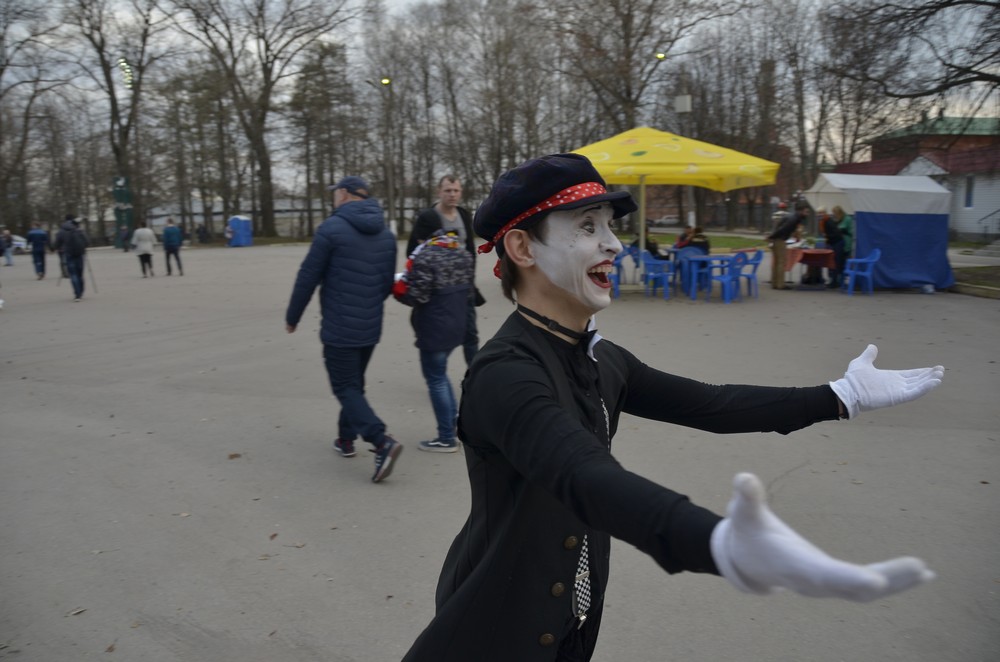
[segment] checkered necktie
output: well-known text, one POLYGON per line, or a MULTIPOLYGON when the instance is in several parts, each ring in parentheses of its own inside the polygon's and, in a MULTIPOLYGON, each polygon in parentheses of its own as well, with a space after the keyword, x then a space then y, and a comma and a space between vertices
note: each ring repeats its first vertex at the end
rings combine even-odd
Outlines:
POLYGON ((585 533, 578 563, 574 586, 573 614, 580 621, 578 627, 582 627, 587 617, 587 613, 591 605, 591 587, 589 563, 589 552, 588 537, 585 533))
MULTIPOLYGON (((575 617, 579 619, 578 627, 582 627, 587 617, 587 613, 591 606, 591 588, 589 554, 589 538, 585 533, 578 563, 574 586, 574 601, 573 612, 575 617)), ((610 443, 610 418, 605 404, 602 397, 601 403, 606 425, 606 443, 610 443)))

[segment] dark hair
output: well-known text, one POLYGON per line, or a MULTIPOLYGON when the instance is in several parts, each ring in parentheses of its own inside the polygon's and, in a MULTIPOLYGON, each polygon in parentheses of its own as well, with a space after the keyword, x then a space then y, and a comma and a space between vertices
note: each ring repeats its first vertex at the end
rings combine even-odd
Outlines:
MULTIPOLYGON (((516 304, 513 292, 517 289, 519 277, 518 268, 505 252, 499 259, 499 267, 502 292, 505 298, 516 304)), ((544 221, 551 212, 542 212, 537 220, 534 219, 530 226, 526 228, 515 228, 524 230, 533 241, 545 242, 544 221)))
POLYGON ((459 177, 453 174, 446 174, 440 178, 438 184, 438 189, 447 181, 449 182, 460 183, 459 177))

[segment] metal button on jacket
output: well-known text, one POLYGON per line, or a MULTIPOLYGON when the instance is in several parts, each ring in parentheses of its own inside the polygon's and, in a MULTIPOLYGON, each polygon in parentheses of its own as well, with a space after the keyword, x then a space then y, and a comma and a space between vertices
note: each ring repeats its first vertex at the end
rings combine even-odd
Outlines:
POLYGON ((551 588, 551 594, 555 597, 559 597, 564 594, 565 590, 565 584, 558 582, 553 584, 551 588))
POLYGON ((570 550, 575 549, 579 543, 579 539, 575 536, 569 536, 564 540, 563 544, 565 549, 570 550))
POLYGON ((549 633, 544 633, 546 634, 541 635, 539 639, 539 644, 543 646, 548 646, 552 645, 555 641, 555 636, 549 633))

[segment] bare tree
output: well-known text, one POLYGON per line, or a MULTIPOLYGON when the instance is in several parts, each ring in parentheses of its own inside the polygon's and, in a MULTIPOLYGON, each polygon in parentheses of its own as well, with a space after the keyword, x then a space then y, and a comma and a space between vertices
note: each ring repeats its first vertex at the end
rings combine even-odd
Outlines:
POLYGON ((298 75, 301 56, 306 49, 357 15, 347 8, 347 0, 256 0, 252 2, 240 2, 236 0, 174 0, 176 27, 206 50, 224 74, 224 82, 252 152, 255 166, 254 181, 260 203, 261 229, 265 236, 276 236, 271 148, 268 142, 269 120, 275 105, 275 95, 285 79, 298 75))
POLYGON ((585 80, 592 90, 594 101, 614 133, 636 127, 649 101, 647 93, 658 79, 658 69, 668 58, 682 54, 684 41, 701 25, 743 10, 749 5, 745 1, 699 0, 614 0, 597 4, 586 0, 570 0, 553 6, 550 24, 555 33, 564 37, 562 74, 585 80))
POLYGON ((311 236, 314 227, 313 204, 328 199, 327 188, 336 173, 358 172, 350 155, 362 152, 360 148, 351 149, 351 145, 364 140, 363 124, 359 125, 356 115, 357 102, 350 78, 345 46, 339 44, 317 43, 310 49, 300 75, 296 80, 294 92, 285 108, 291 127, 293 144, 300 156, 298 160, 304 169, 305 231, 311 236))
POLYGON ((882 95, 901 98, 938 96, 959 88, 979 87, 983 95, 994 93, 1000 85, 1000 2, 987 0, 898 0, 891 2, 872 0, 849 0, 832 4, 825 10, 825 16, 840 34, 854 36, 843 41, 843 47, 855 52, 857 56, 841 62, 835 71, 856 80, 875 84, 882 95), (866 62, 864 56, 873 43, 879 44, 883 55, 874 62, 866 62))
POLYGON ((823 107, 825 120, 817 125, 821 151, 835 163, 849 163, 860 159, 868 150, 868 140, 897 126, 909 117, 916 119, 927 106, 927 100, 888 97, 880 92, 880 84, 870 79, 870 75, 879 75, 885 60, 891 61, 895 59, 892 45, 858 32, 856 25, 852 27, 841 21, 829 20, 823 22, 818 46, 822 48, 822 55, 816 67, 817 86, 826 93, 823 107), (851 46, 854 40, 866 41, 867 47, 863 52, 851 46), (846 77, 839 72, 852 70, 861 74, 856 77, 846 77))
POLYGON ((53 72, 54 63, 47 56, 41 41, 54 30, 54 24, 47 21, 46 13, 32 2, 16 0, 3 0, 0 4, 0 224, 26 231, 31 216, 30 183, 28 155, 34 129, 44 120, 44 112, 38 109, 48 92, 63 84, 65 79, 53 72))
POLYGON ((67 28, 82 38, 86 48, 73 53, 76 44, 71 39, 57 47, 67 58, 75 61, 83 75, 103 96, 108 105, 108 135, 116 168, 116 176, 129 183, 131 190, 131 214, 127 208, 119 206, 119 220, 127 220, 132 213, 140 219, 145 217, 144 192, 151 184, 141 181, 144 173, 136 143, 146 74, 155 63, 169 53, 169 46, 161 36, 168 25, 165 15, 158 11, 154 0, 127 0, 124 7, 118 0, 64 0, 62 7, 67 28))

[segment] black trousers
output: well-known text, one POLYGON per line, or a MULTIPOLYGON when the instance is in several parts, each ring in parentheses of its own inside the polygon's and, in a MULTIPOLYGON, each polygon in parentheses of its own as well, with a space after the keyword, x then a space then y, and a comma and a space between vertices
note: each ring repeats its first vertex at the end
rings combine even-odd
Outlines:
POLYGON ((147 253, 138 255, 143 275, 145 276, 148 268, 149 275, 153 275, 152 255, 147 253))
POLYGON ((183 269, 179 254, 179 247, 165 247, 165 257, 167 274, 171 276, 171 255, 175 259, 179 273, 183 276, 183 269))

